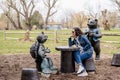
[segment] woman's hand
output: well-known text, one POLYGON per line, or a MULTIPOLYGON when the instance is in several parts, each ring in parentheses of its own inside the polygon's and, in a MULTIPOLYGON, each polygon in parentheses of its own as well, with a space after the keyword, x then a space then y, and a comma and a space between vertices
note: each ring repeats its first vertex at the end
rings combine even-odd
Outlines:
POLYGON ((73 38, 73 35, 71 35, 70 38, 73 38))
POLYGON ((90 31, 89 36, 91 36, 91 37, 95 35, 92 31, 91 33, 90 31))

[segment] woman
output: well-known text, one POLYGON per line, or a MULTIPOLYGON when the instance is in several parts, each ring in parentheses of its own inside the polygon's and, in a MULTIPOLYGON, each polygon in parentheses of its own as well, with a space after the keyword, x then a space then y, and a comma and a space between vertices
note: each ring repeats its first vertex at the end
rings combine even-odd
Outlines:
POLYGON ((79 68, 77 72, 78 76, 88 76, 87 72, 86 71, 82 62, 82 61, 87 59, 91 57, 92 57, 93 51, 93 49, 90 42, 89 41, 86 36, 84 36, 82 31, 77 27, 73 28, 72 32, 72 36, 69 38, 68 43, 69 41, 69 46, 75 45, 75 46, 79 47, 79 50, 74 52, 74 54, 73 55, 76 62, 79 66, 79 68), (71 39, 72 37, 73 39, 74 40, 71 39))

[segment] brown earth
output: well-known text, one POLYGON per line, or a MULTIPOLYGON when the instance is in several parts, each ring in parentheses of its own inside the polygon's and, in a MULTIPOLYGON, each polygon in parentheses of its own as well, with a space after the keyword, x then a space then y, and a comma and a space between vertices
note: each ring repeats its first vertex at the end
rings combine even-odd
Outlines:
MULTIPOLYGON (((96 69, 96 73, 94 74, 89 74, 89 76, 87 77, 78 77, 77 75, 71 74, 65 74, 61 73, 54 75, 50 75, 52 76, 48 78, 42 77, 40 74, 40 80, 120 80, 120 67, 111 66, 111 64, 112 56, 103 54, 100 56, 102 56, 100 61, 95 61, 96 69)), ((32 60, 32 57, 28 54, 16 54, 18 55, 14 54, 16 55, 0 55, 0 80, 21 80, 21 74, 22 68, 29 68, 34 67, 35 69, 35 63, 33 58, 32 60)), ((49 54, 49 55, 52 59, 54 63, 55 66, 59 68, 60 68, 60 54, 49 54)))

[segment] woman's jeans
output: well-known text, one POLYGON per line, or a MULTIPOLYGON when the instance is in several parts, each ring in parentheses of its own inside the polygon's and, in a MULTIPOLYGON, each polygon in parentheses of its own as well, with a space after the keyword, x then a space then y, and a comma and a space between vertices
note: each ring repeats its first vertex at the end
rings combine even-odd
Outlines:
POLYGON ((84 51, 81 53, 80 54, 80 50, 74 51, 73 55, 75 60, 77 64, 81 64, 83 67, 82 61, 87 59, 91 57, 92 57, 93 51, 93 49, 88 49, 90 50, 84 51))

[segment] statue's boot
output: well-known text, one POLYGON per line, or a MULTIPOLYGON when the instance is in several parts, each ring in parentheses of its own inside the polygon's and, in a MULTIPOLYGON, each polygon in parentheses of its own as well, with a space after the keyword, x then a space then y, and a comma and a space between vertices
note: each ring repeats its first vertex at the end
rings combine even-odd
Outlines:
POLYGON ((100 55, 96 55, 95 60, 100 60, 100 55))

